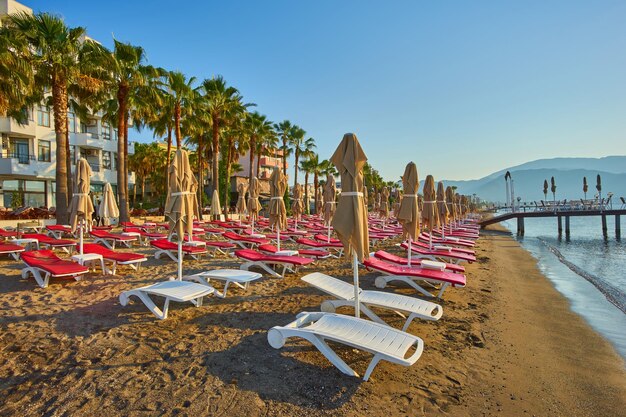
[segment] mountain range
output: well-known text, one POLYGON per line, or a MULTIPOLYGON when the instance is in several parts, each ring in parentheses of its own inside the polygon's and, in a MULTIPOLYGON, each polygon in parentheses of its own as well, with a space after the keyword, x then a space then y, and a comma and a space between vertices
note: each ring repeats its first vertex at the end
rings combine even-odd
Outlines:
MULTIPOLYGON (((506 185, 504 177, 506 170, 510 172, 514 182, 515 196, 521 198, 523 202, 530 202, 545 199, 543 192, 543 183, 554 175, 557 188, 556 195, 557 200, 583 198, 583 177, 587 178, 588 186, 587 199, 592 198, 597 194, 596 187, 596 176, 600 173, 602 181, 602 196, 612 191, 614 204, 618 201, 620 196, 626 197, 626 156, 609 156, 600 158, 564 158, 542 159, 529 162, 498 171, 479 179, 459 181, 451 180, 443 180, 445 185, 456 186, 458 193, 470 195, 474 194, 484 200, 494 202, 504 202, 506 198, 506 185)), ((548 190, 547 200, 552 200, 552 193, 548 190)))

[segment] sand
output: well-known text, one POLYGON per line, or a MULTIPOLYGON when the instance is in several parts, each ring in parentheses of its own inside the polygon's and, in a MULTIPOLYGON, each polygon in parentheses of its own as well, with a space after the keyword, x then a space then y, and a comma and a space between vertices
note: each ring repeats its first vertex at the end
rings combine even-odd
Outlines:
MULTIPOLYGON (((299 311, 316 311, 325 297, 290 274, 284 279, 266 278, 253 284, 248 293, 234 288, 227 299, 207 299, 202 307, 173 303, 168 320, 158 321, 138 300, 123 308, 117 299, 120 291, 162 280, 176 273, 173 262, 151 258, 138 274, 122 267, 114 277, 92 274, 82 281, 53 280, 47 289, 38 288, 33 279, 20 278, 20 263, 2 258, 0 266, 0 416, 57 416, 82 415, 149 416, 156 415, 207 416, 330 416, 509 415, 618 416, 626 411, 626 375, 623 362, 607 341, 593 331, 537 269, 535 260, 501 229, 491 227, 478 242, 478 262, 467 267, 468 287, 447 290, 442 301, 445 316, 438 322, 413 321, 408 331, 423 337, 426 349, 418 362, 409 368, 382 362, 367 382, 340 374, 313 346, 301 341, 288 342, 284 349, 274 351, 266 341, 266 330, 272 326, 290 322, 299 311)), ((351 280, 348 260, 321 261, 299 274, 319 270, 351 280)), ((185 271, 190 273, 217 267, 238 267, 239 262, 230 257, 185 262, 185 271)), ((339 347, 337 352, 361 374, 370 360, 369 354, 339 347)), ((375 275, 362 270, 362 287, 372 289, 375 275)), ((398 329, 404 320, 391 314, 382 316, 398 329)), ((386 290, 415 295, 414 291, 400 285, 386 290)), ((151 254, 152 249, 135 250, 151 254)))

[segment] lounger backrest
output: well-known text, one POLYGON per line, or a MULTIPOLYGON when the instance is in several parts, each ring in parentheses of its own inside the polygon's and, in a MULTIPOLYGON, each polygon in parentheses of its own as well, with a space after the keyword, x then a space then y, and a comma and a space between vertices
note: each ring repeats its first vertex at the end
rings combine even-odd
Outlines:
POLYGON ((354 298, 354 286, 338 279, 322 273, 315 272, 302 277, 301 279, 311 285, 323 291, 340 299, 346 300, 350 300, 354 298))
POLYGON ((20 255, 23 260, 28 263, 28 260, 42 261, 43 260, 59 260, 60 258, 51 250, 38 250, 34 251, 28 251, 24 252, 20 255))
POLYGON ((105 256, 111 253, 115 253, 113 251, 101 245, 93 243, 83 243, 83 249, 85 253, 89 253, 98 254, 105 256))

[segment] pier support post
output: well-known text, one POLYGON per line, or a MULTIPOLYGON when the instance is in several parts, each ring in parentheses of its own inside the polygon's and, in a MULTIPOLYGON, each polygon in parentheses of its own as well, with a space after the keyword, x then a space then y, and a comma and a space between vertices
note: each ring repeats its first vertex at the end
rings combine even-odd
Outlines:
POLYGON ((616 214, 618 215, 615 215, 615 234, 617 239, 620 239, 621 235, 621 234, 620 215, 616 214))
POLYGON ((566 239, 568 240, 570 237, 570 216, 565 216, 565 229, 566 239))
POLYGON ((558 235, 561 236, 562 234, 562 216, 559 215, 557 218, 558 218, 558 235))
POLYGON ((601 215, 602 225, 602 232, 604 237, 606 238, 608 235, 607 226, 606 215, 604 214, 601 215))
POLYGON ((524 218, 523 216, 519 216, 518 218, 517 216, 517 235, 522 236, 524 235, 524 218))

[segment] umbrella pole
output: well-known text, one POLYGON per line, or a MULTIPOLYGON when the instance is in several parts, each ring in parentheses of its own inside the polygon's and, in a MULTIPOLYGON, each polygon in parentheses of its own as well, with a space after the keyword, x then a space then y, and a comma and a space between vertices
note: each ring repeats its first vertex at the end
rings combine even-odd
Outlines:
POLYGON ((281 249, 280 243, 281 245, 280 238, 280 225, 277 224, 276 226, 277 236, 277 247, 279 252, 281 249))
POLYGON ((358 264, 358 260, 357 255, 355 251, 353 251, 353 269, 354 289, 355 311, 355 317, 360 318, 360 311, 359 290, 359 283, 358 264))
POLYGON ((80 226, 80 240, 79 245, 80 255, 83 255, 83 243, 84 223, 85 221, 84 218, 80 226))
POLYGON ((183 259, 182 244, 183 246, 182 240, 179 239, 178 244, 178 255, 177 272, 177 276, 179 281, 182 281, 182 264, 183 259))
POLYGON ((331 227, 330 223, 329 221, 327 228, 327 239, 328 243, 330 243, 331 227))
POLYGON ((408 251, 407 255, 408 259, 408 267, 411 267, 411 263, 412 247, 412 238, 410 234, 409 233, 408 242, 408 251))
POLYGON ((429 250, 433 251, 432 250, 432 230, 429 230, 429 250))

